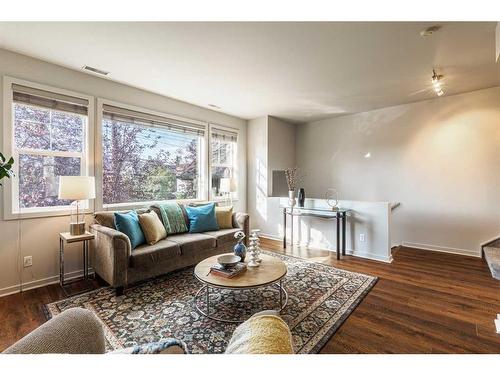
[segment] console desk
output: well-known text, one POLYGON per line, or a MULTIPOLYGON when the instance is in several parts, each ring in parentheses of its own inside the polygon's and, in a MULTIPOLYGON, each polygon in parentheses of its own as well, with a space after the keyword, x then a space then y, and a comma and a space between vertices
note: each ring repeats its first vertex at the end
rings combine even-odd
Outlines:
POLYGON ((334 211, 330 209, 314 207, 282 206, 283 214, 283 225, 284 229, 283 242, 283 246, 286 250, 287 243, 286 234, 287 220, 287 216, 290 216, 291 222, 291 243, 293 247, 293 217, 308 216, 335 220, 336 228, 336 249, 337 259, 340 259, 340 253, 345 256, 346 238, 346 215, 349 209, 343 209, 339 208, 334 211))

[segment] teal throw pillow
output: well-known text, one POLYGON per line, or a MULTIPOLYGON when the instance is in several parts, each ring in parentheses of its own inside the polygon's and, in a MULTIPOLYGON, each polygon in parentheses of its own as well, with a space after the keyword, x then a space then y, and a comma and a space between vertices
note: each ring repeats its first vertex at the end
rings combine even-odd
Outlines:
POLYGON ((116 229, 121 232, 125 234, 130 240, 132 249, 146 242, 145 237, 140 226, 138 215, 135 211, 131 211, 127 213, 122 213, 114 212, 114 221, 116 229))
POLYGON ((210 204, 199 206, 185 206, 189 221, 189 233, 198 233, 208 231, 219 230, 215 212, 215 203, 210 203, 210 204))

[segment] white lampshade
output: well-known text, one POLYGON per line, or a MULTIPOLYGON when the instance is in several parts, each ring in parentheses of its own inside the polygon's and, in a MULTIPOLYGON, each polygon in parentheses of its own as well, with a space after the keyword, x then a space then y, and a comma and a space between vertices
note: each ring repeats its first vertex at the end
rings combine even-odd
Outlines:
POLYGON ((92 176, 60 176, 59 183, 59 189, 58 198, 61 199, 76 200, 95 199, 95 178, 92 176))
POLYGON ((223 193, 227 193, 230 192, 231 186, 230 182, 230 178, 221 178, 220 181, 220 186, 219 191, 223 193))

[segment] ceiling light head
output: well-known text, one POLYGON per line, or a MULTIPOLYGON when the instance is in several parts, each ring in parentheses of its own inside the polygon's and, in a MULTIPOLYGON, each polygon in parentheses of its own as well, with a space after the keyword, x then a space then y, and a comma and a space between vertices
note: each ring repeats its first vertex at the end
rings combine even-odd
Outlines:
POLYGON ((444 95, 444 91, 442 89, 442 81, 443 75, 438 75, 434 69, 433 70, 433 74, 431 78, 431 82, 433 86, 434 90, 438 96, 440 96, 444 95))
POLYGON ((441 29, 441 26, 437 25, 433 25, 433 26, 427 28, 421 31, 420 34, 423 37, 430 37, 440 29, 441 29))
POLYGON ((106 76, 110 73, 109 72, 102 70, 86 65, 85 65, 81 68, 87 71, 101 75, 106 76))

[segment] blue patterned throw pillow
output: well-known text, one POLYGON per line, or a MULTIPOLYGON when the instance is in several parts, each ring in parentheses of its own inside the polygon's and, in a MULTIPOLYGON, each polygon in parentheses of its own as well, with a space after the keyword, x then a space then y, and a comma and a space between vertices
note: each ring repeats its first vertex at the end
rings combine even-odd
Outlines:
POLYGON ((132 249, 146 242, 145 237, 140 226, 138 215, 135 211, 131 211, 127 213, 122 213, 114 212, 114 218, 115 226, 117 230, 125 234, 130 240, 132 249))
POLYGON ((199 206, 185 206, 189 221, 189 233, 198 233, 202 232, 209 231, 219 230, 215 212, 215 203, 208 203, 210 204, 199 206))
POLYGON ((188 354, 187 346, 183 341, 171 338, 167 338, 161 340, 157 342, 147 343, 127 348, 115 350, 116 351, 109 352, 109 354, 171 354, 188 354))

